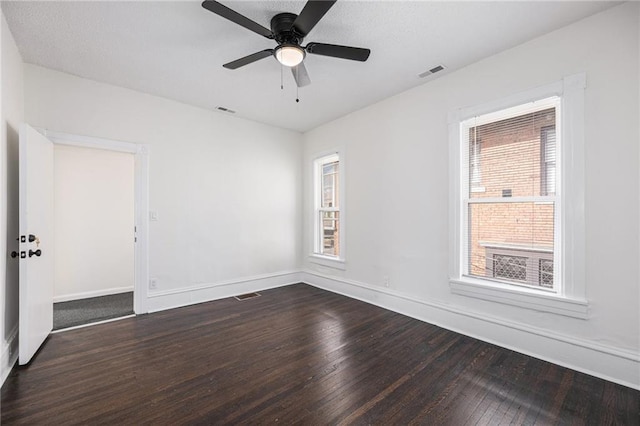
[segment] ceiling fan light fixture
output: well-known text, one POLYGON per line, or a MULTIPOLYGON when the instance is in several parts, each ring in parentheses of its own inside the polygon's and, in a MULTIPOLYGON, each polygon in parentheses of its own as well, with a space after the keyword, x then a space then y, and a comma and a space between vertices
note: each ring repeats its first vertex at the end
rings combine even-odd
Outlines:
POLYGON ((305 51, 301 47, 293 45, 282 45, 277 47, 275 51, 275 56, 278 61, 283 65, 288 67, 292 67, 296 66, 302 62, 305 56, 305 51))

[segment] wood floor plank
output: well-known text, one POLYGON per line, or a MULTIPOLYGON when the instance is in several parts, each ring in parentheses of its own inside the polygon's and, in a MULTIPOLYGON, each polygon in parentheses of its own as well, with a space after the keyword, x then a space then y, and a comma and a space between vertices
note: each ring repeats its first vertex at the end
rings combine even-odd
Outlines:
POLYGON ((640 424, 640 392, 504 349, 368 304, 302 284, 260 292, 262 296, 241 301, 230 298, 51 335, 29 366, 15 368, 2 387, 1 421, 3 425, 144 424, 164 425, 199 424, 403 424, 465 425, 470 424, 640 424))

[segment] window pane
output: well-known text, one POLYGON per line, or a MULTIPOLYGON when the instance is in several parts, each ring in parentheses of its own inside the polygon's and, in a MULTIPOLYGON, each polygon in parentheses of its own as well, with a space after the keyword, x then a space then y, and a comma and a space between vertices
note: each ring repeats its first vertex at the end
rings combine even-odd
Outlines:
POLYGON ((321 207, 338 207, 338 160, 324 165, 322 167, 322 190, 321 207))
POLYGON ((536 286, 553 287, 554 203, 523 202, 521 203, 470 203, 468 211, 468 242, 469 246, 467 275, 488 277, 536 286), (539 262, 541 259, 550 260, 551 264, 539 262))
POLYGON ((469 128, 468 140, 469 144, 468 167, 470 198, 491 197, 501 197, 508 192, 514 197, 547 195, 548 187, 552 187, 555 192, 555 151, 556 147, 555 128, 555 107, 469 128), (478 187, 484 187, 484 192, 472 191, 478 187))
POLYGON ((339 256, 340 227, 339 226, 339 212, 329 212, 323 211, 320 216, 321 226, 321 253, 326 255, 339 256))
POLYGON ((340 257, 340 204, 339 200, 340 176, 339 170, 340 166, 340 161, 337 153, 315 160, 314 165, 316 172, 314 181, 315 215, 314 223, 315 221, 314 253, 334 257, 340 257))

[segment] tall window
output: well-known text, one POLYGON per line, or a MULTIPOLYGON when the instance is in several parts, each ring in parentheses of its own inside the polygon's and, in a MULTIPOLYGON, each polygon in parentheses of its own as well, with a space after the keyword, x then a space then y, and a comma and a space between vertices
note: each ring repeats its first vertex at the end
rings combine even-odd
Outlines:
POLYGON ((338 154, 333 154, 316 160, 314 164, 315 178, 315 232, 314 253, 320 255, 338 258, 340 257, 340 233, 341 229, 340 222, 340 162, 338 154))
POLYGON ((560 247, 560 232, 556 232, 559 225, 556 213, 559 207, 556 186, 558 167, 556 163, 556 150, 558 143, 555 130, 559 119, 559 97, 542 100, 471 118, 462 122, 460 127, 463 158, 461 182, 461 211, 465 218, 462 223, 462 275, 513 285, 532 287, 543 290, 557 292, 560 283, 554 262, 556 247, 560 247))
POLYGON ((589 318, 589 303, 586 299, 584 189, 584 104, 586 84, 586 73, 565 76, 560 80, 485 103, 449 111, 450 195, 450 241, 449 286, 454 294, 540 311, 584 319, 589 318), (474 149, 474 142, 482 149, 474 149))

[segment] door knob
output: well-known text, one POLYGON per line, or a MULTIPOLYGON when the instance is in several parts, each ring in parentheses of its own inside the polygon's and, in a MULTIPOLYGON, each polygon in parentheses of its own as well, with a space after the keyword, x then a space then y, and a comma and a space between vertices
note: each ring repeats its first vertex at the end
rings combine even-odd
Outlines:
POLYGON ((38 249, 34 251, 30 249, 29 252, 29 257, 32 257, 34 255, 38 257, 41 256, 42 252, 41 249, 38 249))

